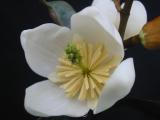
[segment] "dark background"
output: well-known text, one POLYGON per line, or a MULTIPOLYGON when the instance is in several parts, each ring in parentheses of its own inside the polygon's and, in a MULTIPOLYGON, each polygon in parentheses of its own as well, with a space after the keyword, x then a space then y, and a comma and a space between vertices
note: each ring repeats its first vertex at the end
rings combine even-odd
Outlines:
MULTIPOLYGON (((25 88, 30 85, 34 83, 44 79, 31 71, 26 62, 23 51, 21 47, 19 37, 22 30, 35 27, 48 22, 52 22, 52 21, 48 14, 47 9, 44 5, 41 4, 40 0, 5 0, 0 2, 0 13, 1 27, 0 25, 1 32, 0 41, 1 39, 0 48, 2 49, 0 57, 1 79, 0 78, 1 100, 2 100, 0 108, 1 113, 0 118, 2 120, 35 120, 35 118, 25 112, 23 105, 25 92, 25 88)), ((119 119, 128 120, 160 120, 160 116, 159 111, 158 104, 154 105, 153 103, 155 100, 160 102, 160 51, 148 51, 141 47, 142 46, 138 46, 128 50, 126 53, 126 57, 130 56, 134 57, 136 73, 136 81, 132 90, 129 96, 119 102, 112 108, 102 113, 95 115, 93 119, 98 120, 106 120, 104 119, 115 120, 119 119)), ((148 14, 148 20, 160 15, 160 0, 141 0, 144 4, 147 10, 148 14)), ((78 11, 91 4, 92 0, 66 0, 78 11)))

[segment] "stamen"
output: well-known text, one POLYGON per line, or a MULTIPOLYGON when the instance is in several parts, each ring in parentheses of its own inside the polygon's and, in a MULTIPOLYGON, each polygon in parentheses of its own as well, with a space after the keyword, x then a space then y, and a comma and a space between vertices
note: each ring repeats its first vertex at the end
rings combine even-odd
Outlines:
POLYGON ((85 75, 84 80, 85 86, 88 91, 89 88, 89 82, 88 77, 89 76, 85 75))
POLYGON ((103 44, 98 44, 98 46, 95 44, 88 43, 83 40, 78 39, 80 40, 76 41, 72 41, 72 43, 68 44, 65 50, 65 55, 60 58, 59 59, 59 65, 57 66, 57 70, 58 80, 55 82, 59 84, 65 91, 67 96, 71 98, 77 98, 77 99, 82 101, 86 100, 89 101, 93 101, 94 105, 90 105, 93 107, 97 102, 97 100, 100 95, 105 82, 109 77, 116 64, 114 60, 113 59, 108 57, 108 54, 103 44))

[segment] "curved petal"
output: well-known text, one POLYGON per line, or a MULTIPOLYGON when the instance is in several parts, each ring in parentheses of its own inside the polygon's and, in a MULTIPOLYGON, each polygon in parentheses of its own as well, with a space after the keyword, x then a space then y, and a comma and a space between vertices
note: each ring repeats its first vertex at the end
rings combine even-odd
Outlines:
POLYGON ((86 104, 82 103, 82 102, 66 98, 63 90, 62 90, 50 81, 46 80, 47 81, 40 82, 35 84, 31 86, 26 89, 25 102, 25 109, 31 114, 35 116, 45 117, 54 116, 66 115, 68 116, 77 117, 85 115, 89 110, 90 109, 86 107, 86 104))
POLYGON ((134 83, 135 79, 135 72, 134 67, 133 60, 134 59, 130 58, 121 63, 111 76, 109 80, 106 81, 106 84, 103 89, 102 93, 100 97, 99 102, 94 112, 96 114, 101 112, 111 107, 112 106, 119 100, 126 96, 130 91, 134 83))
POLYGON ((72 34, 70 30, 68 28, 62 27, 59 26, 54 24, 48 23, 49 24, 44 24, 38 27, 33 29, 25 30, 21 33, 21 43, 24 50, 26 59, 29 65, 33 71, 40 75, 44 77, 46 77, 52 72, 54 72, 58 57, 61 56, 64 50, 64 48, 68 42, 68 41, 72 39, 72 34))
POLYGON ((121 59, 118 60, 119 63, 123 58, 124 56, 124 49, 122 43, 121 37, 120 37, 118 32, 113 25, 108 19, 107 17, 100 13, 98 9, 92 6, 93 7, 88 7, 83 10, 82 11, 78 13, 73 15, 71 19, 71 29, 75 32, 79 34, 81 36, 86 40, 93 43, 99 43, 97 42, 103 43, 108 51, 109 55, 114 56, 121 59))
MULTIPOLYGON (((138 34, 139 34, 139 33, 144 25, 145 23, 146 25, 147 19, 147 15, 146 10, 143 4, 139 1, 134 1, 132 7, 129 19, 128 20, 128 21, 125 34, 124 38, 127 39, 138 34)), ((124 6, 124 4, 121 5, 124 6)))
POLYGON ((94 6, 100 10, 102 14, 103 13, 106 17, 107 16, 110 21, 115 25, 116 25, 116 21, 117 15, 120 13, 118 13, 114 3, 112 0, 93 0, 92 6, 94 6))

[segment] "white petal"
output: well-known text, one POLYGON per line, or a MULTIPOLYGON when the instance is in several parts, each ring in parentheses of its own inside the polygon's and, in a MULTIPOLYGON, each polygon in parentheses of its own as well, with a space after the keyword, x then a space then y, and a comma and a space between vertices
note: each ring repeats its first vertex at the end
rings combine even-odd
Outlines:
POLYGON ((110 21, 115 25, 117 16, 119 13, 118 13, 114 3, 112 0, 93 0, 92 6, 94 6, 99 9, 101 13, 102 13, 106 16, 107 16, 110 21))
POLYGON ((103 43, 106 47, 109 53, 109 55, 115 56, 119 58, 119 62, 121 61, 124 55, 124 49, 122 43, 121 37, 120 37, 118 32, 114 26, 108 19, 107 17, 100 13, 100 12, 97 8, 93 7, 88 7, 78 13, 73 15, 71 19, 71 29, 75 32, 79 34, 81 36, 86 40, 93 43, 99 43, 97 42, 103 43))
POLYGON ((133 60, 134 59, 130 58, 121 63, 111 76, 110 79, 106 81, 106 85, 104 87, 102 91, 102 93, 100 97, 99 102, 94 112, 96 114, 101 112, 111 107, 112 106, 119 100, 126 96, 130 91, 134 83, 135 79, 135 72, 134 67, 133 60))
POLYGON ((76 100, 68 99, 67 96, 66 98, 64 93, 61 89, 51 82, 47 80, 46 81, 40 82, 35 84, 31 86, 26 89, 25 102, 25 109, 31 114, 35 116, 45 117, 54 116, 66 115, 68 116, 77 117, 85 115, 89 110, 90 109, 85 106, 87 105, 83 103, 76 100))
POLYGON ((21 33, 21 43, 24 50, 26 59, 29 65, 33 71, 42 76, 46 77, 52 72, 55 70, 55 67, 57 63, 58 57, 61 56, 64 51, 64 48, 68 42, 68 41, 72 39, 72 34, 70 30, 68 28, 62 27, 59 26, 54 24, 48 23, 49 24, 44 24, 38 27, 33 29, 25 30, 21 33))
MULTIPOLYGON (((139 1, 134 1, 132 7, 129 19, 127 25, 126 31, 125 33, 125 37, 123 38, 127 39, 138 34, 139 34, 139 33, 144 25, 147 21, 147 15, 146 10, 143 4, 139 1)), ((124 5, 125 4, 121 5, 124 6, 124 5)))

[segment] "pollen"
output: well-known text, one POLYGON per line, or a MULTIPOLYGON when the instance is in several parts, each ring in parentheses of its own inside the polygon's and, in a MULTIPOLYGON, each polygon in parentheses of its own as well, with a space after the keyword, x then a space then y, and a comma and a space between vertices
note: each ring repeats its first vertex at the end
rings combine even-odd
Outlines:
POLYGON ((57 67, 57 73, 58 79, 55 83, 65 90, 65 92, 68 97, 80 100, 81 101, 97 101, 101 93, 102 89, 105 84, 106 81, 109 77, 113 70, 116 66, 113 61, 114 57, 109 57, 104 45, 99 43, 95 44, 89 43, 83 40, 76 40, 71 43, 75 45, 74 49, 76 48, 79 53, 75 53, 77 54, 81 54, 77 56, 81 56, 79 62, 77 63, 72 60, 68 58, 67 54, 65 54, 60 58, 59 59, 59 64, 57 67))

